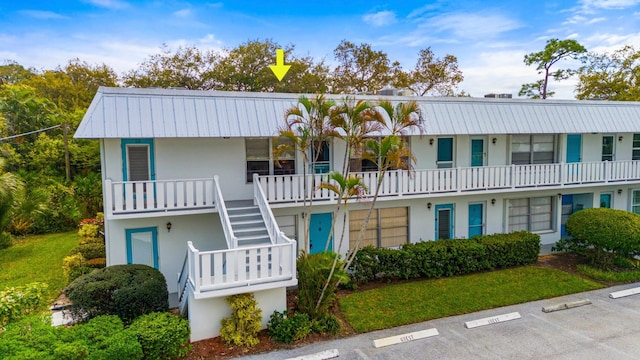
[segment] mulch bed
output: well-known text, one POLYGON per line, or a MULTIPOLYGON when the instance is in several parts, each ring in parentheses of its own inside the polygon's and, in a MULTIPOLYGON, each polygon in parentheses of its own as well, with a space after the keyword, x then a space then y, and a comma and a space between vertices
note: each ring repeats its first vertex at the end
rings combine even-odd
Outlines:
MULTIPOLYGON (((231 347, 224 343, 220 337, 199 341, 192 344, 192 348, 186 358, 190 360, 201 359, 227 359, 268 352, 280 349, 287 349, 301 347, 316 342, 330 340, 355 334, 355 332, 344 319, 337 305, 332 310, 333 315, 337 317, 340 321, 342 326, 341 333, 337 336, 313 334, 303 341, 291 345, 278 343, 269 338, 266 329, 259 333, 260 344, 250 349, 238 347, 231 347)), ((581 259, 577 256, 573 254, 553 254, 540 257, 536 265, 541 267, 558 269, 578 276, 585 277, 578 272, 576 266, 580 263, 581 259)), ((297 299, 297 291, 293 290, 287 292, 287 307, 291 310, 295 309, 295 303, 297 299)), ((381 282, 379 283, 371 283, 357 289, 360 291, 378 287, 387 286, 388 282, 381 282)), ((338 296, 344 295, 353 291, 342 291, 338 292, 338 296)))

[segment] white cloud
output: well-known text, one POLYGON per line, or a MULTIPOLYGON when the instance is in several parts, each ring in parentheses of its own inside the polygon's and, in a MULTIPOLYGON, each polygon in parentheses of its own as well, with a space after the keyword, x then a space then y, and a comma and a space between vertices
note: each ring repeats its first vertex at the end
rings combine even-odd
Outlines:
POLYGON ((187 8, 186 8, 174 12, 173 15, 182 18, 189 17, 192 13, 191 9, 187 8))
POLYGON ((380 27, 381 26, 385 26, 393 24, 397 21, 395 12, 384 10, 386 11, 381 11, 374 13, 367 14, 362 17, 362 20, 366 23, 371 25, 380 27))
POLYGON ((23 10, 18 13, 34 18, 39 19, 66 19, 67 17, 52 11, 29 10, 23 10))
POLYGON ((456 37, 466 39, 477 39, 494 38, 504 33, 521 27, 522 25, 517 21, 496 13, 483 12, 479 13, 452 13, 436 16, 426 20, 420 27, 430 28, 439 31, 447 30, 452 32, 456 37))
POLYGON ((96 6, 111 9, 120 9, 129 7, 129 4, 126 2, 118 0, 85 0, 85 2, 92 4, 96 6))
POLYGON ((415 9, 408 14, 407 18, 411 19, 419 16, 429 11, 437 9, 437 5, 429 4, 416 9, 415 9))
POLYGON ((584 9, 594 9, 592 8, 601 9, 622 9, 635 6, 640 4, 640 0, 582 0, 581 3, 584 9))

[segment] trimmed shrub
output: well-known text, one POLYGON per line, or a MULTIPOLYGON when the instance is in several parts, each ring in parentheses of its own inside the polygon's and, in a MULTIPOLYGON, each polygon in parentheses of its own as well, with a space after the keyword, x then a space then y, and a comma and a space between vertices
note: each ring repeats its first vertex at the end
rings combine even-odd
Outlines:
POLYGON ((106 267, 106 258, 96 258, 87 261, 87 267, 98 269, 106 267))
POLYGON ((494 269, 531 264, 537 260, 540 249, 540 237, 536 234, 523 231, 507 234, 498 234, 478 236, 471 239, 459 239, 432 241, 408 244, 403 245, 400 249, 394 249, 367 247, 360 249, 349 269, 353 280, 364 283, 376 280, 385 280, 419 278, 436 278, 467 274, 494 269))
POLYGON ((91 271, 87 269, 86 259, 79 252, 77 254, 65 257, 63 260, 63 271, 66 277, 69 282, 74 280, 80 276, 86 274, 87 274, 91 271))
POLYGON ((11 234, 7 232, 2 231, 1 233, 0 231, 0 250, 5 249, 11 247, 13 243, 13 239, 11 234))
POLYGON ((91 242, 89 243, 81 244, 72 249, 67 256, 72 256, 77 254, 81 254, 84 258, 84 259, 89 260, 97 258, 106 258, 106 248, 104 244, 100 243, 91 242))
POLYGON ((317 319, 312 322, 312 331, 316 333, 324 333, 334 335, 338 334, 340 330, 341 326, 339 321, 334 315, 327 314, 317 319))
POLYGON ((275 311, 271 316, 267 326, 269 337, 278 342, 289 343, 301 340, 307 337, 312 332, 312 324, 307 313, 296 313, 289 317, 287 311, 281 312, 275 311))
POLYGON ((122 321, 116 316, 104 316, 95 318, 84 324, 76 325, 72 327, 52 327, 50 316, 36 316, 32 315, 13 323, 9 324, 4 332, 0 332, 0 358, 5 359, 93 359, 97 360, 116 359, 127 359, 138 360, 143 358, 142 348, 134 334, 125 330, 122 321))
POLYGON ((142 347, 142 351, 145 359, 172 359, 181 357, 186 355, 190 348, 189 342, 190 330, 188 321, 178 316, 170 314, 169 312, 155 312, 143 315, 136 319, 127 330, 135 336, 142 347))
POLYGON ((73 304, 71 310, 76 318, 91 318, 101 315, 118 315, 126 325, 141 315, 157 311, 168 311, 168 293, 165 279, 161 272, 149 266, 137 264, 129 265, 116 265, 96 270, 89 274, 79 277, 66 287, 64 291, 73 304))
POLYGON ((336 292, 337 286, 340 282, 349 283, 349 277, 346 272, 340 269, 342 265, 342 261, 338 260, 334 272, 324 293, 322 291, 329 276, 333 263, 338 255, 333 252, 325 252, 310 255, 306 253, 297 259, 298 281, 298 310, 309 315, 310 319, 316 319, 327 314, 330 307, 336 299, 336 292))
POLYGON ((228 344, 251 347, 257 345, 259 342, 257 335, 262 328, 262 311, 258 308, 257 303, 252 293, 228 296, 225 299, 230 306, 232 310, 231 316, 221 320, 222 327, 220 333, 223 340, 228 344))
POLYGON ((30 313, 37 309, 40 305, 43 299, 43 292, 49 286, 44 283, 33 282, 23 287, 13 287, 0 291, 0 328, 5 326, 10 322, 30 313))
POLYGON ((590 256, 592 264, 596 264, 603 268, 610 268, 613 260, 616 256, 629 258, 640 255, 640 215, 621 210, 602 208, 590 208, 573 213, 567 220, 566 229, 572 239, 566 240, 567 244, 562 245, 585 253, 590 256))

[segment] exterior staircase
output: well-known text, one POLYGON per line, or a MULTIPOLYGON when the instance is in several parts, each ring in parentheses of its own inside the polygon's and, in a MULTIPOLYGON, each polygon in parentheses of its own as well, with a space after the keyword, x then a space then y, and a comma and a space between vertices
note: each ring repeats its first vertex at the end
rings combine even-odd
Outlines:
POLYGON ((258 206, 254 205, 252 200, 246 201, 226 201, 228 215, 233 233, 237 239, 238 247, 244 247, 270 244, 271 242, 268 231, 266 227, 265 222, 258 206))

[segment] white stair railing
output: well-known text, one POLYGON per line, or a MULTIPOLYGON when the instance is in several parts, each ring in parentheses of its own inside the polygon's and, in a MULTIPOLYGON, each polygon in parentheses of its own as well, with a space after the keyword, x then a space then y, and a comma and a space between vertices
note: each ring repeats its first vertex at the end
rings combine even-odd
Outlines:
POLYGON ((280 230, 263 190, 260 184, 258 174, 253 174, 254 192, 254 200, 260 211, 272 244, 292 243, 291 239, 287 238, 285 234, 280 230))
POLYGON ((214 199, 217 207, 228 248, 233 249, 238 247, 238 238, 234 235, 231 223, 223 197, 219 184, 219 179, 217 175, 213 178, 214 192, 214 199))

